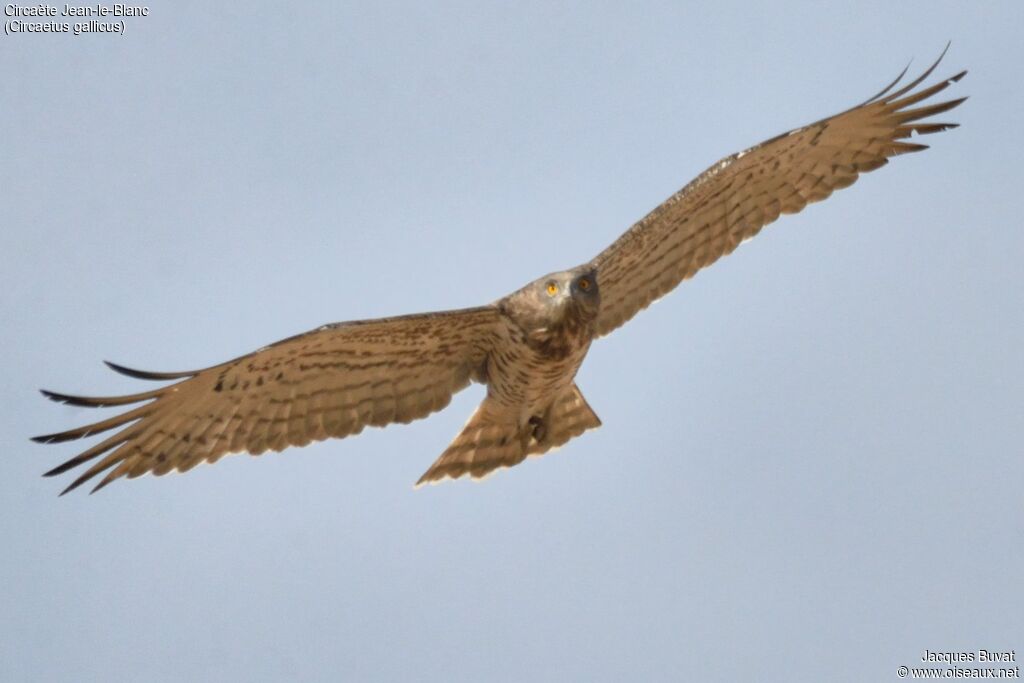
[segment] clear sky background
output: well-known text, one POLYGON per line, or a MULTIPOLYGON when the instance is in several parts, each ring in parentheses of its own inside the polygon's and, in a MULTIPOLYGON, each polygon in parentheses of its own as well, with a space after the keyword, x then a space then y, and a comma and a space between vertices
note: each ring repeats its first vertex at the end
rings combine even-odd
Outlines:
POLYGON ((0 392, 0 681, 491 680, 893 681, 926 650, 1014 649, 1024 657, 1024 312, 1022 3, 700 3, 324 4, 160 2, 121 35, 0 36, 0 306, 5 377, 0 392), (949 94, 972 98, 950 115, 963 127, 928 139, 931 151, 902 158, 800 215, 783 219, 593 348, 577 380, 605 425, 548 456, 474 484, 463 481, 413 492, 412 485, 461 427, 484 391, 475 385, 430 420, 262 457, 234 456, 184 475, 119 482, 95 495, 56 495, 71 480, 38 476, 75 453, 77 444, 39 447, 27 438, 90 421, 97 413, 46 402, 38 387, 99 396, 151 387, 109 372, 101 359, 159 371, 207 366, 327 322, 476 305, 494 300, 544 273, 585 262, 671 193, 723 155, 865 100, 913 59, 912 72, 930 64, 949 39, 954 42, 937 76, 972 70, 949 94))

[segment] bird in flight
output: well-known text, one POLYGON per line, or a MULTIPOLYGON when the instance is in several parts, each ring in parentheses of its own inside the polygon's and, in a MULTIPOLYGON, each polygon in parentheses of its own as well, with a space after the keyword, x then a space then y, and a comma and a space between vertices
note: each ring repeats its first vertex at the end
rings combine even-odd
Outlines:
POLYGON ((938 60, 918 78, 895 91, 907 70, 871 99, 841 113, 788 132, 719 161, 640 220, 591 261, 571 269, 546 275, 489 305, 460 310, 330 324, 275 343, 225 363, 194 371, 167 373, 140 371, 107 362, 113 370, 137 379, 172 383, 127 396, 83 397, 42 390, 46 398, 80 407, 132 407, 121 414, 77 428, 33 438, 42 443, 64 442, 115 430, 112 434, 44 475, 53 476, 91 462, 61 495, 106 472, 93 492, 119 478, 187 471, 202 462, 214 463, 228 453, 248 452, 253 455, 359 433, 365 427, 411 422, 446 407, 454 393, 477 381, 487 386, 487 394, 456 438, 422 476, 417 485, 470 475, 473 479, 543 454, 602 424, 573 380, 593 340, 609 334, 650 304, 757 233, 781 214, 795 213, 887 163, 891 157, 928 148, 909 139, 954 128, 957 124, 923 121, 960 105, 967 98, 925 103, 964 76, 965 71, 917 91, 942 60, 938 60))

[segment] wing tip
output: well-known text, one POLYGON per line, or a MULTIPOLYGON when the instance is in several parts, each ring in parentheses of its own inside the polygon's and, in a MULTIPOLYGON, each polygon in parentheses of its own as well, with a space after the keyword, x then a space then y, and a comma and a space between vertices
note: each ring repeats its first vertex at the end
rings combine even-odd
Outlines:
POLYGON ((72 395, 62 393, 44 389, 39 389, 40 393, 46 398, 50 400, 61 404, 82 407, 103 407, 109 405, 118 405, 123 403, 117 399, 105 398, 96 398, 72 395))
POLYGON ((87 425, 66 431, 30 437, 32 441, 43 444, 60 443, 88 437, 99 432, 90 430, 95 425, 87 425))
POLYGON ((47 478, 57 476, 78 465, 80 462, 77 456, 76 457, 64 462, 57 466, 45 472, 42 476, 47 478))
MULTIPOLYGON (((109 461, 105 461, 95 464, 79 476, 64 489, 58 496, 62 496, 74 490, 116 464, 117 460, 109 461)), ((62 473, 81 464, 92 457, 83 459, 79 456, 68 461, 44 474, 45 477, 54 476, 62 473)), ((91 494, 96 492, 118 477, 111 478, 109 475, 92 489, 91 494)))
POLYGON ((418 479, 412 487, 414 491, 420 490, 428 486, 438 485, 445 477, 437 478, 438 477, 428 478, 429 472, 427 472, 418 479))
POLYGON ((103 363, 116 372, 123 375, 137 379, 161 381, 186 378, 197 374, 193 371, 179 372, 157 372, 138 370, 112 362, 104 359, 103 363))
POLYGON ((159 398, 165 392, 165 388, 123 396, 105 397, 93 397, 65 394, 44 389, 39 390, 44 397, 55 402, 67 405, 92 408, 121 406, 159 398))
MULTIPOLYGON (((906 68, 898 79, 891 84, 879 94, 869 100, 865 104, 877 101, 891 102, 911 91, 930 76, 943 60, 951 44, 949 40, 937 59, 922 73, 916 78, 895 92, 889 92, 903 77, 906 72, 906 68)), ((967 70, 964 70, 956 80, 963 77, 967 70)))
POLYGON ((52 401, 60 403, 67 403, 66 399, 70 396, 56 392, 40 388, 39 391, 44 397, 52 401))
POLYGON ((79 487, 84 481, 76 480, 69 485, 58 494, 58 497, 62 497, 79 487))
POLYGON ((137 371, 131 369, 108 360, 103 360, 103 363, 110 369, 120 374, 123 374, 129 376, 135 376, 137 371))

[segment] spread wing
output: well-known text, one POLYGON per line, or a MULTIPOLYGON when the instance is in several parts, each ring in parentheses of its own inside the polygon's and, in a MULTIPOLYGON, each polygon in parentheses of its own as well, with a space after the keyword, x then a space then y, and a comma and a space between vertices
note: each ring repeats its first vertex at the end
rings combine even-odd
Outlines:
POLYGON ((448 405, 452 395, 474 380, 483 381, 488 351, 500 313, 493 306, 473 309, 328 325, 277 343, 231 361, 201 370, 181 373, 150 373, 109 364, 115 371, 145 380, 181 380, 154 390, 128 396, 93 398, 43 392, 50 399, 73 405, 95 407, 140 405, 119 415, 72 430, 34 438, 43 443, 73 440, 119 428, 117 432, 46 474, 54 476, 104 455, 64 490, 64 494, 112 467, 94 491, 123 476, 133 478, 149 472, 161 475, 173 470, 184 472, 201 462, 214 462, 227 453, 246 451, 253 454, 359 433, 366 425, 379 426, 421 418, 448 405))
POLYGON ((965 98, 912 108, 964 77, 966 71, 917 92, 911 92, 931 74, 943 56, 922 75, 901 89, 891 92, 907 70, 875 97, 842 113, 786 133, 744 151, 722 159, 643 218, 590 263, 597 268, 602 301, 597 327, 598 336, 608 334, 683 281, 728 253, 784 213, 797 213, 810 203, 827 198, 835 190, 849 186, 863 173, 884 166, 892 156, 927 149, 926 145, 903 141, 915 134, 930 134, 957 127, 949 123, 924 123, 920 121, 958 106, 965 98))

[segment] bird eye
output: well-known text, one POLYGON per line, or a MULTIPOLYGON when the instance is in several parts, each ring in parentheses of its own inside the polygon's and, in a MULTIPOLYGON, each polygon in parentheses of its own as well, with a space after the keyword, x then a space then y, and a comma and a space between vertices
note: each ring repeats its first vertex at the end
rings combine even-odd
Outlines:
POLYGON ((585 291, 589 289, 591 284, 588 278, 582 278, 578 281, 578 285, 580 289, 585 291))
POLYGON ((558 293, 558 288, 557 284, 553 282, 549 282, 547 285, 546 290, 549 296, 553 296, 558 293))

